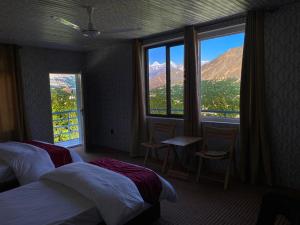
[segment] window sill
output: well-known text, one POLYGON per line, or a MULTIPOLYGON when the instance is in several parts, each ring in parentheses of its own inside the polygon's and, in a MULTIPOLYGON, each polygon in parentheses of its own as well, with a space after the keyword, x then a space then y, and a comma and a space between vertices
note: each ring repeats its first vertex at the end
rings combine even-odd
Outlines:
POLYGON ((240 119, 230 118, 226 118, 210 117, 202 117, 202 118, 201 122, 204 123, 209 123, 226 124, 230 124, 239 125, 240 123, 240 119))
MULTIPOLYGON (((239 119, 222 118, 210 117, 202 117, 201 123, 221 124, 227 125, 225 124, 234 125, 239 125, 240 123, 239 119)), ((179 121, 183 122, 184 121, 183 117, 169 117, 151 116, 146 116, 146 119, 149 120, 156 120, 175 121, 179 121)))
POLYGON ((175 121, 173 120, 182 121, 184 120, 183 117, 171 117, 157 116, 152 116, 148 115, 150 116, 146 116, 146 120, 147 119, 153 120, 151 119, 158 120, 172 120, 175 121))

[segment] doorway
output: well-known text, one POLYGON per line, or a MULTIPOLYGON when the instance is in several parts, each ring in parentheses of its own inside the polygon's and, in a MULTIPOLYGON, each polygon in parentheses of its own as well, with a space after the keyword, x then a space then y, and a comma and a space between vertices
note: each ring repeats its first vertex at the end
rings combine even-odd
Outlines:
POLYGON ((84 137, 83 128, 83 115, 82 117, 83 108, 82 95, 81 74, 72 74, 50 73, 49 76, 50 82, 51 104, 52 114, 53 136, 54 143, 58 145, 66 147, 70 147, 79 145, 83 144, 84 137))

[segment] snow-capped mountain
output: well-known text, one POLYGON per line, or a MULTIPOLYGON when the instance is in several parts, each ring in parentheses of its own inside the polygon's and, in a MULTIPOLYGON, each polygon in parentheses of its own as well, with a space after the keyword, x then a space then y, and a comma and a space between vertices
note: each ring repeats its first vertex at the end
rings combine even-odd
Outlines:
POLYGON ((166 63, 161 63, 160 65, 160 63, 156 61, 154 62, 153 63, 149 65, 149 74, 150 78, 160 74, 163 73, 165 73, 166 69, 166 63))
MULTIPOLYGON (((153 63, 149 65, 149 74, 150 78, 160 74, 163 73, 165 73, 166 69, 166 63, 160 63, 156 61, 154 62, 153 63)), ((172 61, 170 63, 171 69, 173 69, 183 71, 184 66, 179 64, 179 65, 172 61)))
MULTIPOLYGON (((238 47, 227 50, 228 51, 211 61, 201 61, 201 72, 203 80, 223 80, 231 78, 231 79, 235 79, 240 80, 243 47, 238 47)), ((160 63, 156 61, 149 66, 149 74, 150 80, 149 78, 150 89, 158 88, 166 84, 165 76, 166 72, 166 63, 160 63)), ((170 61, 171 69, 171 85, 175 85, 177 84, 182 85, 184 80, 183 78, 184 74, 184 66, 174 63, 176 62, 170 61)))

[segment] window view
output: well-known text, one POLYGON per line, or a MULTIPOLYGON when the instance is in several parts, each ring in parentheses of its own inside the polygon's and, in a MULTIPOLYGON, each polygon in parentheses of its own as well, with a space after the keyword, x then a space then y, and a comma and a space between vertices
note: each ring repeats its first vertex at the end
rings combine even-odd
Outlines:
POLYGON ((76 82, 78 80, 77 75, 73 74, 50 74, 50 88, 51 94, 52 114, 54 141, 56 143, 65 146, 70 146, 80 144, 80 122, 78 106, 78 92, 76 82))
POLYGON ((148 88, 148 114, 152 115, 171 116, 179 116, 183 114, 183 76, 184 66, 183 68, 184 60, 184 46, 181 44, 177 45, 167 45, 159 47, 150 48, 146 50, 147 58, 147 62, 146 62, 148 73, 147 72, 148 88))
POLYGON ((149 86, 149 106, 150 114, 165 115, 167 114, 167 106, 166 83, 166 47, 159 47, 157 48, 153 48, 148 50, 148 57, 149 61, 148 64, 149 86))
POLYGON ((183 87, 184 77, 184 46, 182 45, 178 45, 180 46, 175 46, 170 48, 170 76, 171 90, 170 88, 171 94, 170 92, 171 98, 171 112, 172 114, 176 114, 183 115, 184 105, 183 106, 184 98, 184 94, 183 96, 184 91, 183 87))
POLYGON ((199 41, 201 68, 201 110, 202 116, 210 117, 233 118, 239 118, 240 87, 242 60, 244 37, 244 33, 238 33, 219 37, 202 40, 199 41))

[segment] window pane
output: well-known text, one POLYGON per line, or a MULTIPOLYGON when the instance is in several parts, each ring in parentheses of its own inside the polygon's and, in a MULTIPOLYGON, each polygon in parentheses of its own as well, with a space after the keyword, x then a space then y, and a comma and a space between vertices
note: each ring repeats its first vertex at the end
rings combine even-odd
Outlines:
POLYGON ((200 52, 201 68, 201 106, 202 116, 234 118, 239 118, 240 85, 242 60, 244 36, 244 33, 239 33, 200 41, 199 46, 201 50, 200 52))
POLYGON ((174 114, 183 115, 183 107, 184 100, 183 93, 184 71, 184 47, 183 45, 179 45, 170 48, 170 86, 171 94, 170 92, 171 100, 171 114, 174 114))
POLYGON ((149 85, 149 104, 150 114, 155 114, 166 115, 167 113, 166 87, 166 48, 164 47, 159 47, 157 48, 152 48, 148 50, 148 63, 149 85))

